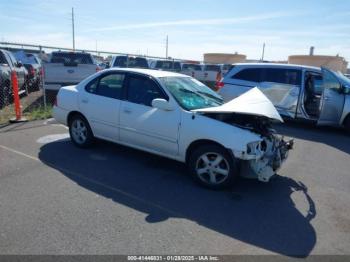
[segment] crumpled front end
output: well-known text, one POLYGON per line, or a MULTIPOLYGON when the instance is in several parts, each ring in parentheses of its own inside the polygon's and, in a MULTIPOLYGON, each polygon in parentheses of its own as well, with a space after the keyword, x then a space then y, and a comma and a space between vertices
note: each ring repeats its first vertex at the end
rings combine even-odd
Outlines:
POLYGON ((275 135, 271 135, 268 137, 264 137, 262 141, 252 143, 248 144, 247 149, 247 154, 246 161, 242 161, 241 174, 243 177, 252 178, 256 178, 261 181, 268 182, 271 178, 281 166, 283 162, 287 159, 289 150, 293 148, 294 140, 285 141, 283 137, 282 138, 275 135))

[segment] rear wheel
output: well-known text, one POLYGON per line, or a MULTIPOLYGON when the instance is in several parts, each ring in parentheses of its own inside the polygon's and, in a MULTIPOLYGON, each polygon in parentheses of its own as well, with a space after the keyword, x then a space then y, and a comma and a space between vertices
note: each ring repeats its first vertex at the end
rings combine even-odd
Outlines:
POLYGON ((86 148, 90 146, 93 142, 94 139, 93 134, 90 127, 88 123, 84 117, 78 114, 77 114, 73 116, 72 117, 69 122, 69 131, 72 142, 77 146, 82 148, 86 148))
POLYGON ((191 173, 196 180, 198 182, 202 185, 211 189, 221 189, 232 185, 238 176, 239 172, 237 161, 228 153, 226 149, 218 145, 213 144, 211 145, 204 145, 197 148, 190 156, 188 161, 188 165, 191 173))

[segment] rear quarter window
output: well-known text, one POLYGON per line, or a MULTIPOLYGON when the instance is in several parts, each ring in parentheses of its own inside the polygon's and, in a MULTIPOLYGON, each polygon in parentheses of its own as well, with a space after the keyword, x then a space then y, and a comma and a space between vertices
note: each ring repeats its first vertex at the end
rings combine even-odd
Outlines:
POLYGON ((277 83, 300 86, 301 84, 301 70, 295 69, 272 68, 264 68, 263 73, 262 82, 270 82, 277 83))

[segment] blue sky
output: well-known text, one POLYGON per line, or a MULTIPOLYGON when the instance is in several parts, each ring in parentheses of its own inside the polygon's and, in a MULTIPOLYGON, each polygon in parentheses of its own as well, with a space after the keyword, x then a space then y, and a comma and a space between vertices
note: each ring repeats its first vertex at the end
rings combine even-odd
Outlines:
POLYGON ((96 41, 98 49, 161 56, 165 56, 165 37, 169 35, 169 56, 192 59, 201 59, 204 52, 236 52, 245 54, 252 59, 261 58, 262 44, 266 43, 265 58, 271 60, 286 60, 289 54, 307 54, 310 46, 315 46, 315 54, 340 55, 350 61, 350 2, 345 0, 320 0, 316 1, 288 0, 283 1, 271 0, 171 0, 105 0, 95 1, 63 0, 59 1, 23 0, 0 0, 0 40, 67 47, 72 47, 70 16, 71 7, 75 8, 76 32, 76 48, 96 50, 96 41))

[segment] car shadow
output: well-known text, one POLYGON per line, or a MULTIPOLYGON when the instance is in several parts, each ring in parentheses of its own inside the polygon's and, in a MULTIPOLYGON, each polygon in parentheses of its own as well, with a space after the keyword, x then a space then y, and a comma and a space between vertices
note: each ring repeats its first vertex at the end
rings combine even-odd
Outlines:
POLYGON ((65 139, 43 145, 40 150, 39 157, 42 162, 55 169, 79 185, 93 192, 146 214, 145 220, 149 223, 156 223, 172 217, 188 219, 217 232, 246 243, 280 254, 296 257, 305 257, 309 255, 316 243, 316 233, 310 222, 316 215, 316 207, 308 192, 307 186, 288 177, 278 176, 267 184, 252 180, 240 179, 237 185, 228 191, 213 191, 205 189, 195 184, 187 174, 186 169, 183 164, 126 147, 100 141, 91 149, 84 150, 76 148, 69 140, 65 139), (303 195, 309 209, 304 212, 299 212, 290 196, 295 192, 303 195))
POLYGON ((277 124, 273 126, 279 134, 295 138, 321 143, 328 145, 344 152, 350 155, 350 136, 344 129, 340 128, 331 127, 323 126, 316 126, 313 124, 301 122, 291 121, 289 120, 282 124, 277 124))

